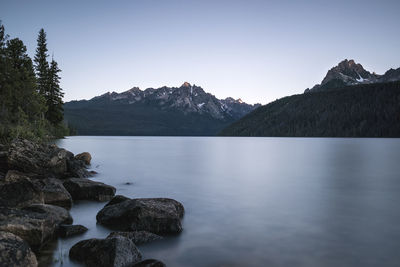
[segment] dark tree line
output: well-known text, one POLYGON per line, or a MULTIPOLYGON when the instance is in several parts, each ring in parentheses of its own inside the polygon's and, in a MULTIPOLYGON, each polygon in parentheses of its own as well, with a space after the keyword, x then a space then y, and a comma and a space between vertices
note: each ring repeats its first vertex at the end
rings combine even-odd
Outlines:
POLYGON ((27 53, 27 49, 23 42, 18 38, 11 39, 5 32, 4 25, 0 23, 0 137, 3 142, 19 137, 42 140, 46 138, 59 137, 64 135, 68 132, 63 123, 63 94, 60 84, 59 69, 56 61, 52 58, 50 65, 48 61, 46 34, 42 28, 38 34, 36 54, 33 62, 27 53))
POLYGON ((219 135, 228 136, 273 136, 296 137, 400 137, 400 81, 395 82, 359 85, 345 87, 327 91, 323 91, 285 97, 270 103, 255 110, 223 130, 219 135))

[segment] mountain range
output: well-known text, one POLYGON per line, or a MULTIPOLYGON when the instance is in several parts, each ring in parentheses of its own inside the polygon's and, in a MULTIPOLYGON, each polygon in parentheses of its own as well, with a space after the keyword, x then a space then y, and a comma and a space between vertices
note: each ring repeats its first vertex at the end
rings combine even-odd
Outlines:
POLYGON ((64 104, 64 114, 67 122, 81 135, 214 135, 225 127, 261 105, 251 105, 244 102, 240 99, 227 98, 223 99, 218 99, 213 95, 204 91, 201 87, 185 82, 179 87, 172 87, 150 88, 143 90, 136 87, 121 93, 109 92, 88 100, 72 101, 64 104))
POLYGON ((304 94, 290 96, 279 99, 257 109, 230 125, 219 133, 223 136, 283 136, 314 137, 400 137, 400 69, 390 69, 382 75, 375 74, 365 70, 360 64, 356 64, 353 60, 344 60, 328 71, 322 82, 309 89, 305 90, 304 94))

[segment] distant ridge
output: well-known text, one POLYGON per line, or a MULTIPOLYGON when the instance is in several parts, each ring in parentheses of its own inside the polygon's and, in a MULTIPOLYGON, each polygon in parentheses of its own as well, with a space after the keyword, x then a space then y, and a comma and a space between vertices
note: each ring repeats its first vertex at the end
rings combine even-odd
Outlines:
POLYGON ((157 89, 151 88, 142 90, 137 87, 132 88, 122 93, 110 92, 94 97, 89 100, 71 101, 64 104, 66 121, 75 128, 78 134, 87 135, 214 135, 227 125, 240 118, 261 105, 260 104, 252 105, 245 103, 240 99, 236 100, 232 98, 218 99, 213 95, 204 91, 201 87, 185 82, 179 87, 162 87, 157 89))
POLYGON ((388 70, 385 74, 379 75, 366 71, 361 64, 357 64, 352 60, 344 60, 330 70, 320 84, 316 85, 311 89, 306 89, 304 94, 285 97, 258 108, 219 132, 223 136, 266 136, 309 137, 400 137, 400 68, 388 70))

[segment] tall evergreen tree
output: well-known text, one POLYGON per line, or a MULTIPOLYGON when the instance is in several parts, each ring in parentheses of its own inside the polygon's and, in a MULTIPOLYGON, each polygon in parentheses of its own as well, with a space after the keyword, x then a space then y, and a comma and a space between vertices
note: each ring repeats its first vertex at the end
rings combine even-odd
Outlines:
POLYGON ((39 119, 40 113, 44 113, 45 109, 43 98, 36 92, 36 81, 32 61, 27 54, 27 50, 26 47, 20 39, 15 38, 8 41, 5 50, 5 54, 7 74, 7 78, 4 84, 8 102, 6 104, 9 112, 13 115, 23 113, 23 116, 27 116, 31 120, 39 119))
POLYGON ((52 59, 49 70, 48 75, 48 93, 46 97, 46 101, 48 109, 46 113, 46 117, 49 121, 55 125, 59 124, 63 119, 63 103, 62 99, 64 94, 61 89, 59 84, 60 82, 60 77, 57 73, 61 72, 56 61, 52 59))
POLYGON ((37 40, 37 44, 36 53, 34 58, 35 66, 37 77, 37 88, 39 92, 42 96, 47 96, 48 78, 49 65, 47 59, 48 56, 47 51, 48 51, 47 46, 46 34, 43 28, 39 31, 39 34, 37 40))

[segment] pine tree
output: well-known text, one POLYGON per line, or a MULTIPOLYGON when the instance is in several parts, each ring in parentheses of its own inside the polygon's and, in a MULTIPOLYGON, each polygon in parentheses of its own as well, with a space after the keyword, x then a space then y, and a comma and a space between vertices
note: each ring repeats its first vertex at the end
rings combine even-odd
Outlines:
POLYGON ((37 40, 37 44, 36 53, 34 58, 35 66, 37 77, 37 87, 38 91, 42 96, 46 96, 47 94, 47 88, 49 65, 47 59, 48 56, 47 51, 48 51, 47 47, 46 34, 43 28, 39 31, 39 34, 37 40))
POLYGON ((59 84, 60 82, 60 78, 58 74, 61 70, 59 69, 56 60, 52 59, 49 70, 48 75, 48 94, 46 98, 47 105, 48 109, 46 113, 46 117, 49 121, 55 125, 59 124, 63 119, 63 103, 62 99, 64 94, 61 89, 59 84))
POLYGON ((38 119, 45 110, 43 97, 38 94, 36 90, 36 81, 32 61, 27 54, 27 50, 26 47, 20 39, 15 38, 8 41, 5 50, 5 54, 7 74, 7 78, 4 84, 4 88, 7 93, 7 108, 11 115, 13 114, 24 113, 31 121, 38 119))

